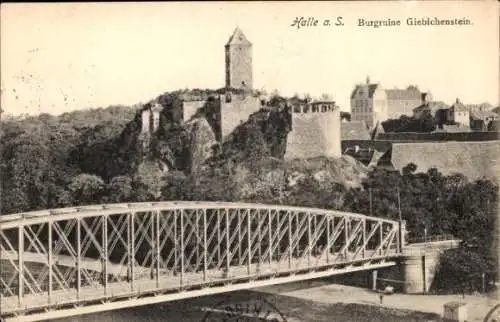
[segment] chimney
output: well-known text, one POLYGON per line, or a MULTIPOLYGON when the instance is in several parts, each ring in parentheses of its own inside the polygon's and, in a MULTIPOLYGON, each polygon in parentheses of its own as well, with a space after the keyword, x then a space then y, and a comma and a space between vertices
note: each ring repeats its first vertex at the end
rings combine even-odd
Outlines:
POLYGON ((369 85, 370 83, 370 78, 368 75, 366 78, 366 84, 369 85))

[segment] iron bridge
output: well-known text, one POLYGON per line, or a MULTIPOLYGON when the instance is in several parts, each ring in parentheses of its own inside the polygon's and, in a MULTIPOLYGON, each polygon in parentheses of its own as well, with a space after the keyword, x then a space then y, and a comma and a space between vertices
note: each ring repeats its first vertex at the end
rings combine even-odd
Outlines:
POLYGON ((397 221, 338 211, 277 205, 207 202, 160 202, 154 203, 114 204, 48 210, 0 216, 0 299, 1 317, 6 320, 42 320, 135 306, 321 277, 361 270, 373 269, 395 265, 395 259, 402 254, 402 229, 397 221))

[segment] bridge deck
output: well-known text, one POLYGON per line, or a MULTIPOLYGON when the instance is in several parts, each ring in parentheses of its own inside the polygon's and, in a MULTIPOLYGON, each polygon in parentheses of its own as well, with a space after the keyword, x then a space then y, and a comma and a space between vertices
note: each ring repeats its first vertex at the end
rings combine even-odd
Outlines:
MULTIPOLYGON (((103 268, 102 262, 89 257, 81 257, 80 261, 81 269, 98 272, 102 272, 103 268)), ((48 265, 48 259, 47 255, 28 251, 23 251, 23 260, 27 262, 33 262, 48 265)), ((66 267, 75 267, 75 260, 72 256, 59 254, 57 255, 53 255, 53 261, 55 265, 66 267)), ((108 273, 117 276, 126 276, 128 267, 124 265, 108 262, 107 267, 108 273)), ((18 258, 18 251, 0 251, 0 260, 11 260, 16 261, 18 258)), ((137 265, 133 267, 136 272, 145 273, 149 273, 150 269, 137 265)))
MULTIPOLYGON (((17 296, 1 297, 0 304, 3 313, 7 314, 28 309, 44 308, 53 305, 64 305, 109 299, 113 299, 147 294, 148 293, 162 291, 181 292, 182 290, 199 287, 209 287, 215 283, 234 283, 239 281, 246 282, 259 278, 280 276, 303 272, 330 269, 332 276, 336 271, 331 269, 339 266, 356 266, 365 264, 368 260, 365 258, 351 259, 333 264, 323 259, 312 257, 310 263, 306 260, 293 259, 290 266, 289 260, 280 262, 276 261, 264 263, 256 263, 249 265, 231 266, 228 274, 220 270, 209 270, 205 272, 188 272, 168 275, 162 271, 158 280, 148 274, 139 274, 135 275, 137 279, 132 283, 126 281, 114 282, 108 282, 106 288, 101 284, 90 286, 82 286, 79 293, 76 289, 52 290, 50 297, 47 292, 35 294, 25 294, 20 305, 17 296)), ((386 266, 394 265, 395 263, 387 260, 390 258, 400 256, 395 251, 380 257, 372 257, 373 253, 367 251, 366 256, 370 257, 370 261, 387 261, 386 266)), ((150 271, 150 268, 143 268, 143 271, 150 271)), ((297 280, 306 278, 298 276, 297 280)), ((369 265, 364 269, 370 269, 369 265)))

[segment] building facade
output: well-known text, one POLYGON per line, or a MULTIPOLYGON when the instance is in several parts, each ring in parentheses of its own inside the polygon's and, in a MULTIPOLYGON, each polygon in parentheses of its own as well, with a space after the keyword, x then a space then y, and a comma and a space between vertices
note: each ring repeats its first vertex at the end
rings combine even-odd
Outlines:
POLYGON ((370 79, 367 78, 366 83, 356 85, 351 95, 350 102, 351 100, 351 121, 364 121, 369 128, 373 128, 378 122, 386 121, 388 113, 387 97, 386 92, 379 83, 370 83, 370 79))
POLYGON ((423 93, 419 90, 417 86, 412 85, 404 89, 390 89, 386 90, 388 111, 387 116, 388 119, 396 119, 404 115, 409 116, 413 115, 413 109, 423 104, 423 100, 430 100, 429 93, 423 93))

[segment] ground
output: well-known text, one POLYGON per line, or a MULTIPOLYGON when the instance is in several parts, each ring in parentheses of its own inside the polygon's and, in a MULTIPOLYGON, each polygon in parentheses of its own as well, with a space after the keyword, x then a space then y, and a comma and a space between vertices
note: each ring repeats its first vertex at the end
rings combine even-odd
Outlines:
MULTIPOLYGON (((327 285, 290 291, 285 289, 276 290, 282 295, 308 300, 312 300, 318 303, 330 304, 339 303, 349 304, 348 303, 362 304, 393 309, 404 309, 443 315, 444 304, 453 301, 467 302, 468 322, 483 321, 486 315, 499 301, 492 296, 477 295, 465 295, 464 299, 461 295, 419 295, 397 294, 384 296, 382 306, 380 303, 379 294, 366 289, 336 284, 327 285)), ((266 288, 261 291, 273 293, 276 291, 271 288, 266 288)))

